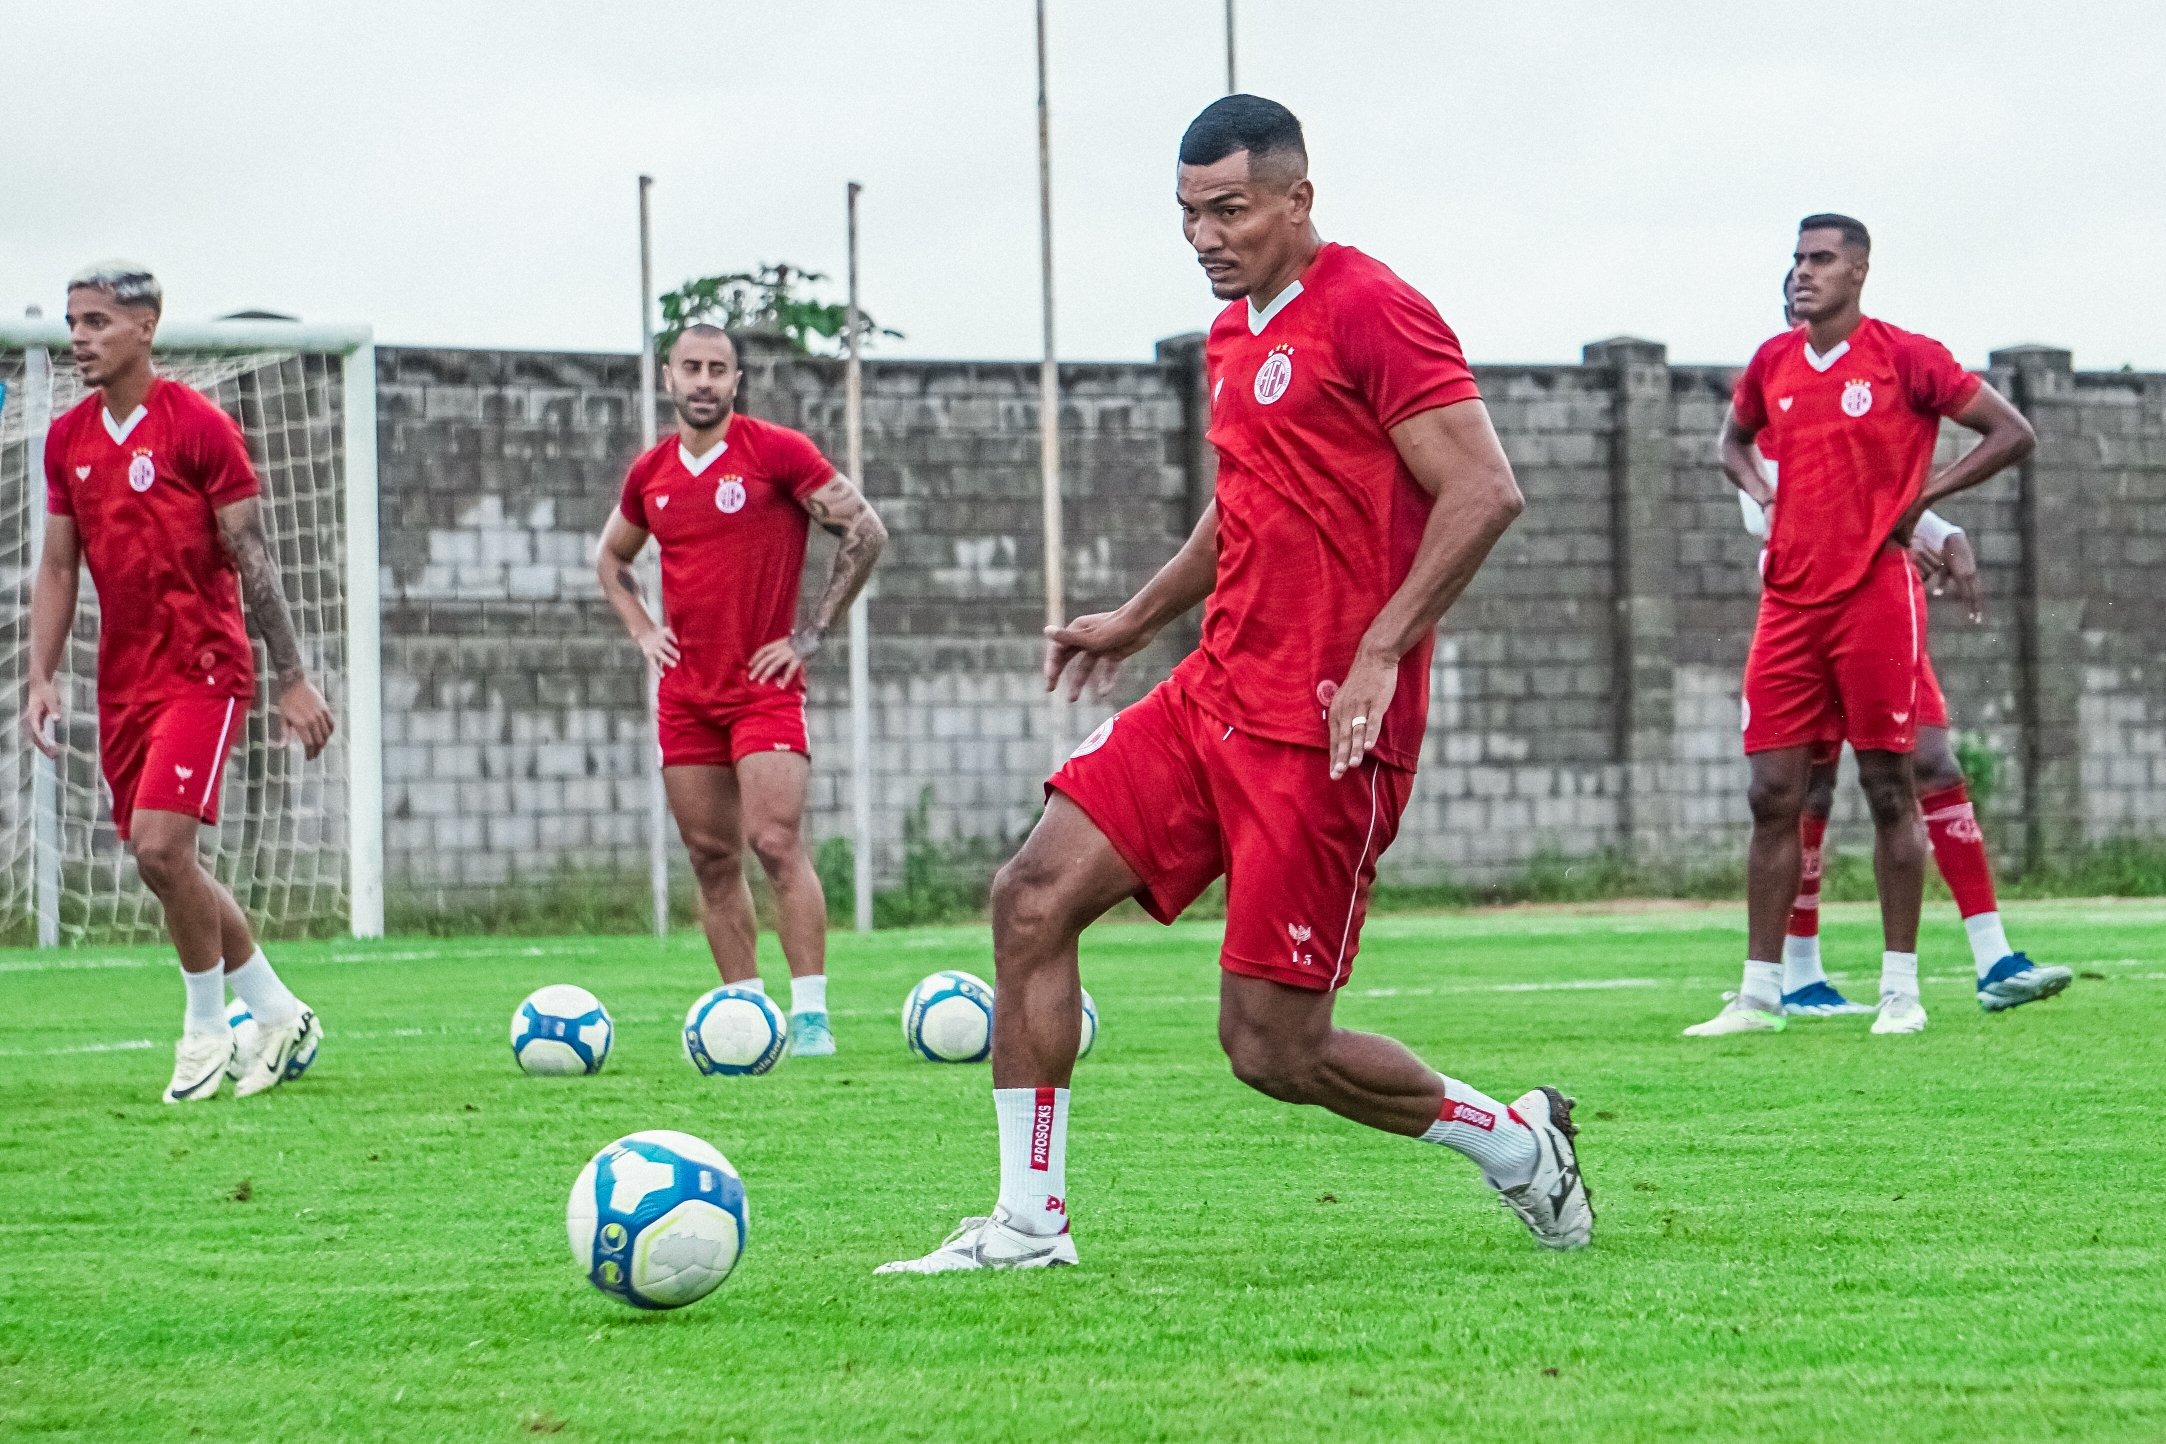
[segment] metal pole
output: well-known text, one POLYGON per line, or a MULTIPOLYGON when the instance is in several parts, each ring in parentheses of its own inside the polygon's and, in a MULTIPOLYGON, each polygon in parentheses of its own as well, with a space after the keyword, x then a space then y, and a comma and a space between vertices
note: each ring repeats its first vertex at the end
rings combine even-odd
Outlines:
POLYGON ((347 618, 347 724, 349 889, 350 932, 357 938, 382 937, 385 929, 383 814, 382 679, 380 549, 380 498, 376 395, 376 357, 372 341, 365 340, 342 356, 343 447, 346 470, 347 618))
MULTIPOLYGON (((852 749, 853 853, 854 924, 859 933, 873 929, 873 835, 871 737, 871 693, 869 596, 862 591, 849 608, 849 675, 852 749)), ((860 339, 858 209, 861 184, 851 181, 847 186, 848 251, 847 354, 845 378, 846 465, 852 481, 864 489, 862 378, 860 339)))
MULTIPOLYGON (((1055 337, 1049 107, 1047 81, 1046 0, 1037 0, 1038 147, 1040 188, 1042 321, 1044 352, 1041 368, 1040 431, 1041 435, 1043 534, 1047 626, 1059 627, 1067 621, 1064 592, 1064 552, 1059 433, 1060 399, 1055 337)), ((1065 755, 1066 714, 1057 691, 1047 697, 1051 764, 1057 769, 1065 755)))
POLYGON ((1226 89, 1227 94, 1237 93, 1236 60, 1235 0, 1225 0, 1226 89))
MULTIPOLYGON (((32 839, 37 947, 52 948, 59 946, 61 860, 59 763, 40 752, 33 755, 32 839)), ((52 377, 49 352, 41 345, 26 348, 24 410, 28 447, 26 476, 30 495, 30 574, 35 577, 42 551, 45 509, 39 493, 44 478, 43 451, 51 413, 52 377)), ((34 319, 40 314, 34 306, 26 313, 34 319)))
MULTIPOLYGON (((658 674, 649 666, 645 680, 650 734, 655 740, 648 755, 649 782, 650 882, 653 932, 657 938, 665 938, 671 928, 667 842, 669 819, 661 768, 658 726, 658 674)), ((653 177, 643 174, 638 177, 641 347, 635 408, 642 452, 651 450, 657 443, 655 411, 656 365, 652 308, 653 286, 651 252, 650 194, 653 177)), ((658 611, 666 617, 657 568, 653 577, 658 611)))

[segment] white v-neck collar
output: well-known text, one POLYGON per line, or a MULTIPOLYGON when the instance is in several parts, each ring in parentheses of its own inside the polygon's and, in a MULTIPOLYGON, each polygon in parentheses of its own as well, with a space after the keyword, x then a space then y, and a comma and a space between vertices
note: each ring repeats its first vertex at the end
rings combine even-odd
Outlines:
POLYGON ((1815 351, 1808 337, 1803 344, 1803 354, 1808 364, 1818 372, 1826 372, 1850 350, 1850 341, 1847 337, 1824 355, 1815 351))
POLYGON ((98 409, 106 431, 116 445, 125 444, 129 436, 147 415, 147 406, 140 403, 124 422, 115 422, 111 412, 101 400, 98 409))
POLYGON ((695 456, 680 439, 679 456, 681 464, 695 477, 699 476, 728 450, 729 443, 725 437, 706 453, 695 456))
POLYGON ((1252 335, 1260 335, 1274 318, 1303 291, 1302 282, 1297 279, 1277 295, 1269 305, 1260 310, 1250 301, 1247 314, 1248 325, 1252 335))

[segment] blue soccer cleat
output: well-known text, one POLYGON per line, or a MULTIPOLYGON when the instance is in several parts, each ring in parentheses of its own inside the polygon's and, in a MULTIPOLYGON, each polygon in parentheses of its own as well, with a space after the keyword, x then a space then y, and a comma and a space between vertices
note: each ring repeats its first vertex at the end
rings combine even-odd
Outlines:
POLYGON ((1795 991, 1784 994, 1781 1000, 1781 1012, 1791 1017, 1819 1018, 1874 1014, 1874 1006, 1853 1002, 1848 999, 1826 979, 1814 981, 1795 991))
POLYGON ((824 1012, 793 1013, 789 1020, 789 1046, 791 1054, 801 1057, 833 1056, 836 1052, 836 1043, 828 1022, 828 1015, 824 1012))
POLYGON ((1976 985, 1979 1006, 1988 1013, 1995 1013, 2054 996, 2067 988, 2073 979, 2073 970, 2062 966, 2038 966, 2020 951, 2001 958, 1976 985))

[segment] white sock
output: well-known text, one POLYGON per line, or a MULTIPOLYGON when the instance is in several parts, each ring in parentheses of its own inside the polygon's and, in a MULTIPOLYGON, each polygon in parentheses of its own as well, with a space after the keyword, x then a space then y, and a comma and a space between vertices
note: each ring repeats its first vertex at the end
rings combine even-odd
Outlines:
POLYGON ((804 976, 792 976, 791 981, 791 1014, 824 1014, 827 1010, 826 994, 827 977, 823 974, 804 976))
POLYGON ((186 996, 184 1031, 190 1033, 224 1030, 227 1026, 224 976, 218 966, 201 972, 182 970, 186 996))
POLYGON ((1780 1011, 1782 986, 1782 964, 1747 959, 1745 964, 1738 1002, 1769 1012, 1780 1011))
POLYGON ((247 1006, 251 1014, 262 1024, 276 1026, 289 1022, 301 1012, 303 1005, 276 974, 260 946, 242 967, 225 972, 225 981, 247 1006))
POLYGON ((1917 954, 1913 952, 1883 951, 1881 990, 1883 996, 1893 993, 1916 999, 1919 995, 1917 954))
POLYGON ((1437 1121, 1420 1137, 1420 1141, 1444 1145, 1474 1160, 1492 1182, 1510 1188, 1531 1179, 1539 1154, 1532 1129, 1513 1117, 1506 1106, 1462 1081, 1439 1075, 1446 1097, 1437 1121))
POLYGON ((1827 981, 1821 957, 1819 938, 1817 934, 1809 936, 1785 936, 1781 987, 1784 994, 1794 993, 1814 983, 1827 981))
POLYGON ((725 984, 724 986, 749 991, 765 997, 766 991, 763 979, 756 973, 751 978, 738 982, 725 984))
POLYGON ((1068 1088, 995 1088, 994 1094, 1000 1145, 1000 1203, 1016 1229, 1041 1236, 1062 1233, 1068 1226, 1065 1180, 1065 1148, 1070 1092, 1068 1088))
POLYGON ((1972 949, 1977 976, 1983 979, 2000 960, 2014 952, 1997 911, 1990 911, 1963 918, 1972 949))

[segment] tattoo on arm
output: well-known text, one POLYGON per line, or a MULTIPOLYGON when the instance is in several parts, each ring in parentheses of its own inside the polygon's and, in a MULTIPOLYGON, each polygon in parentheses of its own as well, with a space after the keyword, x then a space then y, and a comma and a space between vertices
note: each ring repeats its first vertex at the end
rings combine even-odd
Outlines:
POLYGON ((840 540, 829 579, 801 633, 823 634, 857 597, 870 575, 886 543, 887 530, 855 484, 839 474, 804 500, 803 505, 815 523, 840 540))
POLYGON ((645 605, 643 588, 635 571, 629 562, 620 562, 614 574, 614 580, 620 589, 643 607, 645 605))
POLYGON ((239 575, 246 610, 264 641, 274 674, 282 684, 305 675, 304 664, 283 593, 279 571, 268 546, 258 499, 251 498, 222 508, 217 514, 224 546, 239 575))

